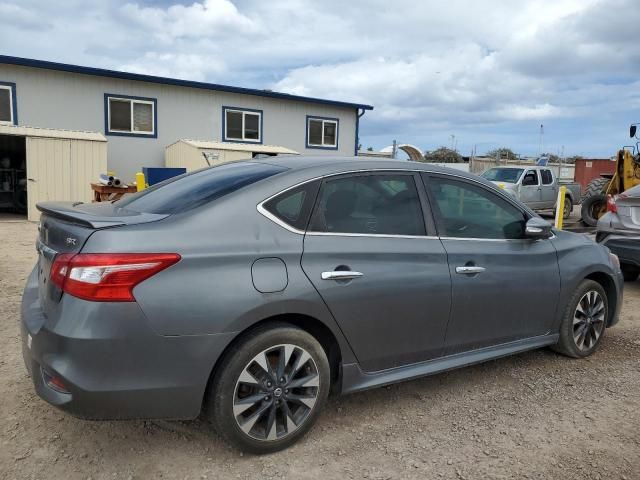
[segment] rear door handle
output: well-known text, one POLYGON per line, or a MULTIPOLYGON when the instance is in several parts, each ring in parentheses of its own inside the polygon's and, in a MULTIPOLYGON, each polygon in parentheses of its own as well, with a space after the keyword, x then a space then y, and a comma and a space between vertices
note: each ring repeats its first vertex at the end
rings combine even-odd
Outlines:
POLYGON ((459 266, 457 267, 456 268, 456 273, 461 274, 476 274, 481 273, 485 271, 485 267, 473 266, 459 266))
POLYGON ((346 280, 359 278, 363 276, 363 273, 355 271, 343 270, 345 271, 334 271, 322 272, 321 275, 322 280, 346 280))

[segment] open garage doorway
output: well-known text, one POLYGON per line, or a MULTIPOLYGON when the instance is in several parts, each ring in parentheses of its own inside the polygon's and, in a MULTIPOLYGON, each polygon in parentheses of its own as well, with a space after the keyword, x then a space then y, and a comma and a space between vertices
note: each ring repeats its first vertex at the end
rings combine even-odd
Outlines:
POLYGON ((27 188, 26 165, 26 137, 6 135, 0 134, 0 213, 4 215, 11 214, 18 214, 26 217, 27 211, 27 188))
POLYGON ((28 221, 39 221, 38 203, 49 201, 91 202, 93 198, 91 183, 96 181, 100 174, 107 171, 107 140, 101 133, 72 131, 0 124, 0 219, 26 213, 28 221))

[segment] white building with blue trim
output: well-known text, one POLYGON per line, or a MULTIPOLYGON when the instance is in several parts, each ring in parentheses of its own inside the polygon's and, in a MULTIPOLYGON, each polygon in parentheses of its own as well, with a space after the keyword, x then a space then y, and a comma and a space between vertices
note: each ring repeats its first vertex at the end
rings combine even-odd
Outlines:
POLYGON ((46 128, 102 132, 108 139, 108 168, 129 182, 142 167, 165 166, 165 147, 181 139, 281 146, 306 154, 357 155, 359 118, 374 107, 369 105, 292 95, 276 92, 123 72, 0 55, 0 123, 46 128))

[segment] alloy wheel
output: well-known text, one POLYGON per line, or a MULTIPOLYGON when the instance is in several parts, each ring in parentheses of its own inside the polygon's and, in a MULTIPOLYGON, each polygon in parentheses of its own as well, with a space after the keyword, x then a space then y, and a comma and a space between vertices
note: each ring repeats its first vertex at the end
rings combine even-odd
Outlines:
POLYGON ((579 350, 584 351, 590 350, 597 342, 603 331, 605 324, 606 309, 603 298, 597 291, 591 290, 583 295, 577 305, 573 319, 573 338, 576 345, 579 350))
POLYGON ((245 366, 236 383, 233 402, 233 414, 240 429, 251 438, 264 441, 280 440, 295 431, 305 422, 315 405, 318 397, 320 377, 315 361, 307 351, 297 345, 283 344, 268 348, 257 355, 245 366))

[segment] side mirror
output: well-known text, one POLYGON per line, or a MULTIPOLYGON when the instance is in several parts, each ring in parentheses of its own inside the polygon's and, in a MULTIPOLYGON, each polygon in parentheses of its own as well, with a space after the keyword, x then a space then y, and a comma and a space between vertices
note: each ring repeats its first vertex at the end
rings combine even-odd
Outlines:
POLYGON ((636 134, 637 128, 637 126, 635 125, 631 125, 630 128, 630 138, 634 138, 636 134))
POLYGON ((537 217, 532 217, 526 222, 525 229, 525 237, 533 239, 543 239, 548 238, 552 236, 552 225, 544 219, 537 217))

